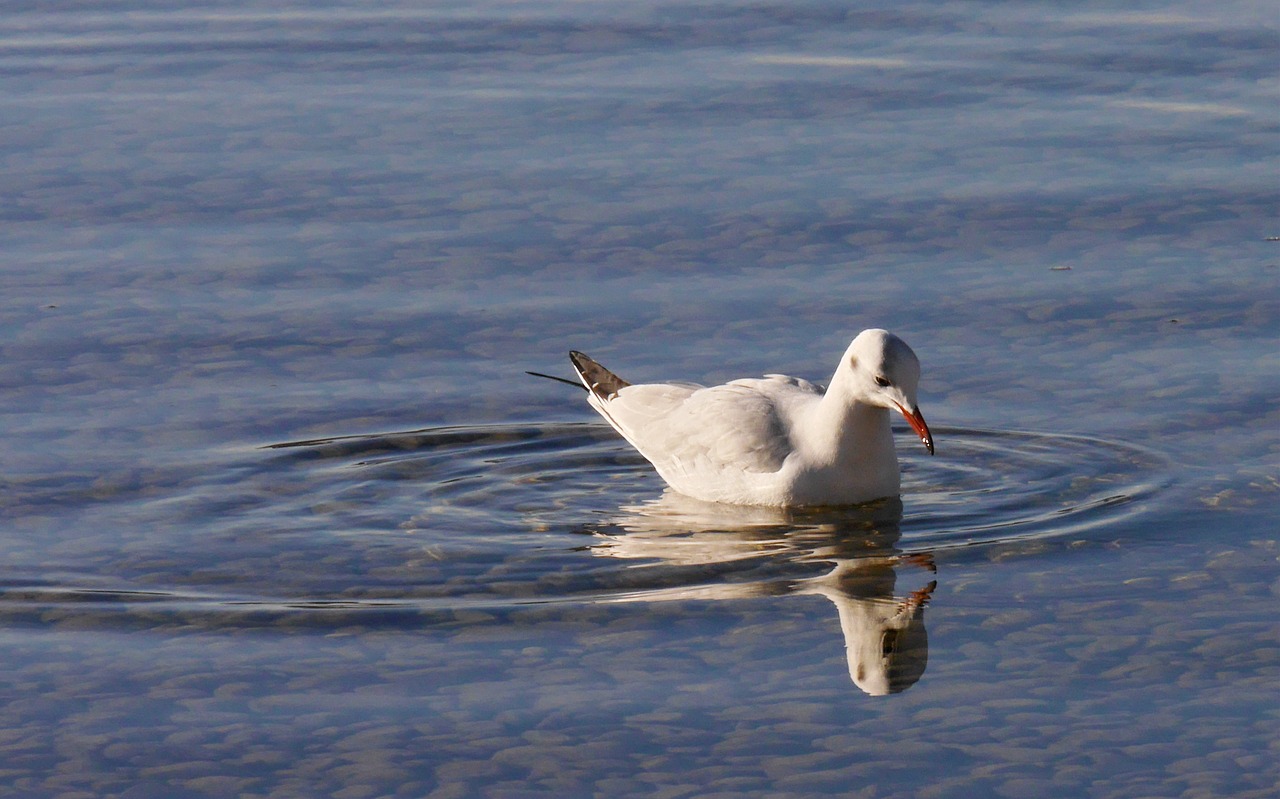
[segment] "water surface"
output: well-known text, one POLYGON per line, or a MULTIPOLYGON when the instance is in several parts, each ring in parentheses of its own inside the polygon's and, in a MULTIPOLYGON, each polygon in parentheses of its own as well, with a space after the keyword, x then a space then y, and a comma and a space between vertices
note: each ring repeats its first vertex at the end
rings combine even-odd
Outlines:
POLYGON ((0 558, 2 784, 22 796, 864 796, 1271 796, 1276 784, 1280 451, 1280 244, 1276 244, 1277 26, 1269 3, 1198 7, 760 4, 268 4, 16 6, 0 22, 0 276, 0 558), (937 436, 935 458, 902 432, 903 498, 862 508, 781 513, 683 502, 566 387, 524 376, 524 369, 567 374, 566 350, 583 349, 630 380, 720 380, 777 371, 825 381, 853 334, 874 325, 901 333, 923 360, 921 405, 937 436))

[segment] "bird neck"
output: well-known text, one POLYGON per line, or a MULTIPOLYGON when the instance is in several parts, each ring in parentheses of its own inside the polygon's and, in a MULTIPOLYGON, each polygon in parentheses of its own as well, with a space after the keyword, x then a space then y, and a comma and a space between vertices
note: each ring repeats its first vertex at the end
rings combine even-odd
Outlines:
POLYGON ((850 399, 845 395, 830 390, 816 406, 809 427, 809 448, 817 460, 831 464, 848 463, 893 457, 894 447, 889 413, 886 409, 850 399))

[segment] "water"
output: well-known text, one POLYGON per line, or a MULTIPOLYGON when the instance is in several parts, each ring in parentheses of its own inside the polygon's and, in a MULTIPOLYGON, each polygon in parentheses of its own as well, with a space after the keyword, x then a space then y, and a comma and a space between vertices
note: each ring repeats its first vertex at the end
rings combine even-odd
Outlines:
POLYGON ((1280 458, 1280 291, 1275 54, 1280 37, 1271 3, 1148 6, 729 4, 178 4, 16 5, 0 19, 0 334, 0 539, 1 785, 22 796, 1055 796, 1273 796, 1276 789, 1280 458), (845 511, 766 512, 682 502, 586 408, 579 391, 523 375, 524 369, 567 374, 566 350, 582 349, 630 379, 720 380, 780 370, 823 381, 854 333, 872 325, 898 331, 922 358, 921 404, 939 445, 935 458, 902 432, 903 499, 845 511))

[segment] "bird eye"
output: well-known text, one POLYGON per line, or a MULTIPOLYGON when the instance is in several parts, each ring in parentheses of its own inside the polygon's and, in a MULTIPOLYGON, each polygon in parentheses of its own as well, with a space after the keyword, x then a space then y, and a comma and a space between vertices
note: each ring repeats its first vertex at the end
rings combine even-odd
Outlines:
POLYGON ((877 385, 883 388, 888 387, 892 384, 888 379, 882 376, 876 376, 875 381, 877 385))
POLYGON ((882 657, 887 659, 896 653, 899 636, 899 632, 895 630, 886 630, 883 635, 881 641, 882 657))

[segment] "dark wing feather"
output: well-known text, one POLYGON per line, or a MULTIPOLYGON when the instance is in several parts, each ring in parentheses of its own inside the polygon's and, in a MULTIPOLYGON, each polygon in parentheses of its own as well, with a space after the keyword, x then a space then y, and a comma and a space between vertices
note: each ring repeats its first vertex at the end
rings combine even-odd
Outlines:
POLYGON ((613 398, 621 389, 631 385, 581 352, 571 351, 569 355, 573 367, 588 390, 601 400, 608 400, 613 398))

